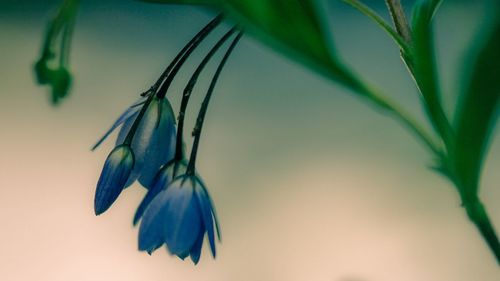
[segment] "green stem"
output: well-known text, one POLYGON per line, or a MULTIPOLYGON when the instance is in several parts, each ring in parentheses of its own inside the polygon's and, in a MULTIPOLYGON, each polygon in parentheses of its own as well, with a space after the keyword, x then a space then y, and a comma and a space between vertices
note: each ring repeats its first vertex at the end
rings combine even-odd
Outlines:
POLYGON ((364 4, 357 0, 341 0, 359 11, 364 14, 371 19, 389 34, 392 39, 398 44, 403 53, 408 53, 409 49, 405 39, 386 23, 384 19, 380 17, 377 13, 364 4))
MULTIPOLYGON (((68 18, 68 21, 64 27, 64 29, 61 41, 61 46, 60 63, 60 67, 66 67, 69 63, 69 58, 70 54, 72 37, 74 29, 75 21, 75 15, 73 15, 68 18)), ((76 13, 76 9, 74 12, 76 13)))
POLYGON ((483 205, 477 197, 476 199, 471 202, 464 202, 464 206, 470 219, 476 226, 487 243, 487 244, 495 256, 498 264, 500 265, 500 243, 496 234, 493 226, 485 209, 483 205))
POLYGON ((411 65, 412 73, 423 99, 426 111, 433 126, 442 139, 446 147, 448 153, 454 150, 454 134, 451 124, 444 111, 441 100, 441 95, 437 70, 435 53, 432 18, 439 4, 440 0, 426 1, 417 3, 413 11, 413 34, 412 51, 411 56, 404 57, 408 65, 411 65))
POLYGON ((48 26, 42 51, 42 58, 51 59, 54 55, 52 50, 55 42, 64 26, 68 24, 68 21, 72 21, 76 13, 80 0, 64 0, 64 1, 55 15, 48 25, 48 26))
POLYGON ((397 31, 403 38, 407 43, 412 41, 411 40, 411 30, 407 21, 404 10, 400 2, 400 0, 385 0, 386 4, 388 8, 392 19, 397 31))

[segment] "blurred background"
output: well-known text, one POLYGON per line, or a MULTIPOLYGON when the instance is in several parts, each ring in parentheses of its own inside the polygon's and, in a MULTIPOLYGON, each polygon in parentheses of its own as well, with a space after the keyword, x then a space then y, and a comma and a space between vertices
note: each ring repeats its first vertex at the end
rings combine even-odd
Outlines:
MULTIPOLYGON (((222 229, 222 243, 218 245, 218 256, 214 261, 205 247, 199 265, 170 256, 163 247, 151 256, 137 250, 137 229, 132 227, 132 215, 146 191, 137 184, 126 190, 111 209, 99 218, 93 215, 93 196, 102 165, 113 144, 113 137, 94 153, 89 149, 125 108, 156 80, 162 70, 181 48, 213 15, 210 11, 188 6, 165 6, 129 1, 110 1, 84 0, 77 20, 71 62, 75 80, 70 97, 56 108, 49 105, 48 88, 35 86, 32 66, 39 53, 46 22, 60 1, 29 1, 1 0, 0 5, 0 254, 0 280, 86 281, 113 280, 302 281, 500 281, 498 265, 474 226, 469 222, 452 185, 428 168, 432 161, 425 148, 396 122, 380 114, 345 90, 287 59, 246 35, 223 71, 208 113, 200 149, 198 168, 214 200, 222 229)), ((327 1, 332 33, 340 53, 362 76, 402 104, 424 122, 416 92, 392 41, 366 18, 338 1, 327 1)), ((484 15, 484 6, 478 1, 446 1, 436 18, 439 61, 448 112, 452 113, 465 52, 484 15)), ((482 178, 481 195, 496 227, 500 231, 500 140, 497 136, 492 144, 482 178)), ((222 32, 222 27, 192 58, 177 78, 169 95, 176 111, 181 90, 204 53, 222 32)), ((188 123, 192 124, 215 64, 211 65, 199 83, 190 107, 188 123)), ((382 1, 373 1, 372 6, 386 16, 382 1)))

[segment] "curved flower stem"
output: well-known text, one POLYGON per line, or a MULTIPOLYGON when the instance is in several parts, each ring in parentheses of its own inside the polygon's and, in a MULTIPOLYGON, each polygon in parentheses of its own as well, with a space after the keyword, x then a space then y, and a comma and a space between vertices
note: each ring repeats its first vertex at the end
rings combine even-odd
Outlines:
POLYGON ((201 63, 200 63, 191 77, 183 92, 179 113, 178 120, 178 126, 176 138, 176 149, 174 159, 177 160, 181 160, 184 158, 183 147, 183 130, 184 124, 185 114, 189 100, 191 96, 192 91, 201 73, 207 64, 213 56, 220 48, 231 36, 237 29, 234 27, 226 33, 212 48, 203 59, 201 63))
POLYGON ((159 86, 160 87, 156 94, 160 98, 164 98, 174 78, 180 69, 187 59, 197 47, 212 30, 219 25, 223 18, 223 14, 219 14, 209 23, 196 35, 191 40, 181 51, 174 59, 161 76, 159 80, 155 84, 150 91, 156 92, 159 86), (163 79, 165 81, 162 83, 163 79))
MULTIPOLYGON (((162 85, 158 94, 158 98, 164 98, 170 84, 180 68, 186 60, 203 39, 221 22, 223 18, 222 14, 220 14, 211 21, 187 43, 167 67, 153 86, 141 95, 147 95, 151 93, 155 93, 160 85, 162 85), (166 79, 165 83, 161 83, 166 79)), ((141 120, 155 95, 150 95, 143 105, 125 139, 124 144, 130 145, 141 120)))
POLYGON ((173 68, 180 60, 190 49, 194 50, 199 43, 216 27, 220 24, 223 18, 222 14, 220 14, 214 18, 188 42, 172 61, 160 76, 156 83, 154 84, 148 92, 156 92, 161 85, 165 78, 169 75, 173 68))
POLYGON ((208 108, 209 102, 216 84, 222 70, 230 55, 241 38, 243 34, 241 30, 233 40, 217 68, 215 73, 211 81, 209 88, 205 97, 203 101, 197 118, 195 127, 193 131, 194 140, 192 148, 191 154, 186 173, 186 175, 195 175, 195 165, 199 143, 204 120, 208 108))

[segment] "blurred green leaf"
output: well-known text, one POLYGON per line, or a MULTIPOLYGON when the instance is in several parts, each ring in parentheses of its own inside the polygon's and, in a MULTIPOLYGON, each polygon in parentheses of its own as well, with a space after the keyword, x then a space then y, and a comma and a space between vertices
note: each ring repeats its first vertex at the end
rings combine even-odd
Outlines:
POLYGON ((466 62, 470 69, 467 74, 470 76, 464 79, 464 85, 455 119, 456 137, 456 147, 454 155, 456 174, 460 177, 462 188, 466 188, 465 192, 470 196, 476 196, 481 168, 491 135, 499 116, 500 82, 500 5, 498 1, 492 10, 496 14, 485 29, 486 33, 476 41, 475 48, 470 51, 474 59, 466 62))
POLYGON ((411 55, 408 59, 410 68, 413 72, 416 81, 425 103, 425 107, 435 129, 441 136, 449 148, 453 136, 451 126, 443 110, 441 102, 441 96, 439 87, 434 46, 434 37, 432 25, 432 19, 441 0, 419 0, 415 5, 413 9, 412 24, 413 38, 412 51, 411 55))
POLYGON ((330 61, 330 53, 321 26, 318 14, 317 14, 313 0, 254 0, 250 1, 230 0, 141 0, 147 2, 181 4, 201 4, 211 6, 223 11, 226 14, 236 19, 237 23, 240 24, 268 40, 277 41, 282 44, 304 56, 318 64, 324 64, 320 61, 330 61))
POLYGON ((193 4, 212 5, 216 3, 216 2, 220 2, 220 0, 139 0, 137 1, 145 2, 163 4, 193 4))
POLYGON ((240 25, 249 33, 253 34, 260 40, 273 47, 280 52, 351 90, 384 112, 400 121, 424 142, 433 151, 437 151, 437 147, 422 127, 410 117, 407 113, 385 97, 369 87, 355 74, 341 62, 333 48, 331 37, 322 27, 327 26, 323 21, 315 0, 195 0, 143 0, 141 1, 169 4, 204 4, 226 15, 240 25))
POLYGON ((314 0, 255 0, 249 1, 233 0, 140 0, 146 2, 173 4, 203 4, 222 12, 244 28, 245 30, 289 57, 298 61, 362 95, 368 95, 367 90, 352 73, 340 63, 330 43, 331 36, 325 36, 321 17, 319 14, 314 0))

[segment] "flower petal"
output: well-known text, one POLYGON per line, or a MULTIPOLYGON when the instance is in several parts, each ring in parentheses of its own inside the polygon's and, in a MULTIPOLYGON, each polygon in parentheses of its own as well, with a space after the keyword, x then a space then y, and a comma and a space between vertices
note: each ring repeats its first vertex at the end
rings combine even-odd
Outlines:
POLYGON ((191 249, 190 254, 191 259, 195 265, 197 264, 200 258, 203 241, 204 237, 205 231, 199 231, 199 232, 198 236, 194 244, 191 249))
POLYGON ((130 148, 130 147, 122 145, 115 148, 107 158, 97 184, 94 202, 94 207, 96 215, 99 215, 107 210, 113 203, 116 200, 123 189, 134 165, 134 155, 130 148))
POLYGON ((193 190, 191 180, 188 178, 184 184, 184 178, 178 178, 165 192, 170 194, 168 210, 165 214, 164 235, 166 243, 170 253, 181 257, 188 255, 195 241, 201 228, 200 210, 195 196, 193 196, 193 190))
POLYGON ((135 104, 131 106, 124 112, 120 115, 120 116, 111 127, 97 142, 91 149, 92 151, 96 149, 97 147, 101 145, 102 142, 106 140, 109 135, 119 126, 130 118, 134 115, 137 114, 140 109, 139 105, 143 103, 145 101, 145 97, 141 97, 135 104))
MULTIPOLYGON (((136 162, 131 174, 125 186, 130 186, 139 176, 143 166, 147 159, 146 156, 147 151, 156 128, 156 123, 158 119, 158 114, 157 99, 153 98, 139 124, 132 140, 131 147, 134 152, 136 162)), ((117 140, 117 145, 123 143, 138 115, 138 113, 135 118, 130 118, 125 122, 120 130, 117 140)))
POLYGON ((146 195, 141 202, 136 211, 133 221, 133 225, 135 226, 141 218, 145 210, 158 193, 167 188, 175 177, 181 174, 184 174, 186 170, 186 163, 182 162, 170 162, 163 166, 157 174, 153 182, 146 195))
POLYGON ((202 177, 196 176, 196 178, 195 178, 198 184, 200 184, 206 196, 211 212, 212 216, 215 226, 215 228, 219 242, 221 241, 221 235, 220 228, 217 217, 213 202, 211 198, 208 193, 206 186, 201 178, 202 177))
MULTIPOLYGON (((171 106, 167 99, 160 99, 154 97, 149 105, 136 131, 131 145, 136 157, 136 164, 126 185, 127 186, 131 185, 138 177, 140 182, 144 187, 149 188, 159 168, 173 158, 175 147, 175 118, 171 106)), ((122 127, 118 136, 117 143, 123 143, 136 118, 129 118, 122 127)))
POLYGON ((212 208, 208 194, 202 185, 196 184, 195 187, 195 192, 201 212, 204 228, 206 229, 212 255, 214 258, 216 255, 216 251, 214 237, 214 220, 212 214, 212 208))
POLYGON ((162 246, 165 241, 164 240, 163 230, 164 228, 163 224, 165 224, 164 213, 168 206, 168 195, 166 191, 162 191, 157 195, 147 207, 142 218, 141 224, 139 230, 139 251, 146 251, 151 254, 155 250, 162 246))
POLYGON ((144 156, 146 160, 142 166, 138 180, 144 187, 149 188, 159 168, 173 158, 175 150, 176 131, 174 114, 170 104, 166 98, 158 104, 159 118, 157 121, 157 127, 154 132, 149 145, 144 156))
POLYGON ((139 205, 135 213, 133 220, 133 225, 135 226, 139 221, 142 217, 146 209, 157 195, 163 190, 167 187, 162 183, 165 181, 160 180, 150 188, 145 196, 139 205))

